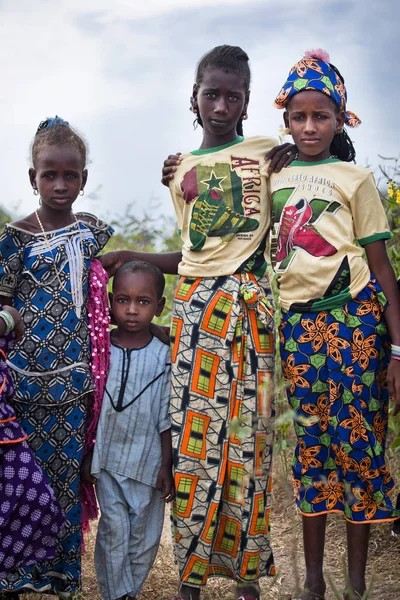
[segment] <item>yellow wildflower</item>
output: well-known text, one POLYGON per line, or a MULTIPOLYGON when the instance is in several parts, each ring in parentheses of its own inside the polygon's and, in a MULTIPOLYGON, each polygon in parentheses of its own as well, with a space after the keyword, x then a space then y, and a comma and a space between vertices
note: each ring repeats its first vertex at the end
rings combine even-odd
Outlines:
POLYGON ((393 180, 389 180, 388 183, 388 195, 389 199, 397 203, 398 204, 400 204, 400 187, 393 180))

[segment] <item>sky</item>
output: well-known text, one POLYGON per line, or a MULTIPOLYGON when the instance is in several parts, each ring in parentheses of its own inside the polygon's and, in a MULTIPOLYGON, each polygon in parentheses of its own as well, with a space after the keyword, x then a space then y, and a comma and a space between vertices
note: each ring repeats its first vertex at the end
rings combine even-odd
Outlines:
POLYGON ((112 0, 0 0, 0 115, 1 123, 0 168, 2 176, 2 207, 14 215, 25 216, 38 206, 28 180, 30 145, 39 122, 49 116, 60 115, 83 134, 89 145, 89 177, 85 196, 77 200, 76 208, 109 219, 120 219, 130 204, 135 215, 174 217, 169 191, 160 184, 162 162, 170 153, 191 151, 201 144, 201 129, 193 130, 193 114, 188 111, 196 64, 205 52, 220 44, 239 45, 249 54, 252 73, 251 97, 244 135, 278 135, 283 113, 271 106, 292 65, 310 48, 324 48, 345 77, 348 96, 348 108, 360 116, 363 125, 350 133, 357 149, 357 164, 378 168, 379 155, 400 157, 398 110, 400 98, 399 43, 400 2, 385 0, 112 0))

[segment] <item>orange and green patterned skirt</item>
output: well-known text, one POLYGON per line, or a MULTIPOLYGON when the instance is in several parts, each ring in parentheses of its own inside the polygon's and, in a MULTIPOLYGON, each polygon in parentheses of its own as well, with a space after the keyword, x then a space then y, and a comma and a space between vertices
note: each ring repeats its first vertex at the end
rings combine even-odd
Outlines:
POLYGON ((395 510, 389 497, 394 484, 385 462, 385 443, 387 430, 389 397, 386 382, 387 367, 390 356, 390 344, 383 312, 386 301, 376 280, 372 280, 351 302, 342 307, 311 313, 287 312, 283 314, 280 330, 282 367, 288 387, 289 403, 296 413, 295 426, 298 441, 293 462, 293 478, 297 505, 304 516, 314 516, 331 512, 343 512, 347 520, 354 523, 389 521, 398 518, 400 511, 395 510))
POLYGON ((244 273, 218 278, 181 278, 176 291, 172 322, 172 372, 170 409, 173 441, 176 494, 172 515, 174 547, 181 582, 196 587, 205 585, 209 576, 223 576, 246 582, 253 582, 266 575, 273 575, 275 571, 269 537, 269 523, 274 412, 273 391, 274 369, 274 310, 269 280, 244 273))

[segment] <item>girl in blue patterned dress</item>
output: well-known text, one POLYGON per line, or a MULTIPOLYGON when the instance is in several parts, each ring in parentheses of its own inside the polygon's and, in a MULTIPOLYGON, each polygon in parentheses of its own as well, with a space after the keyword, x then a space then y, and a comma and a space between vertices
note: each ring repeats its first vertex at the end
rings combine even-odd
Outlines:
POLYGON ((113 229, 90 214, 73 214, 72 207, 79 194, 83 194, 87 179, 85 142, 66 122, 57 117, 40 123, 32 144, 32 165, 29 175, 34 194, 40 198, 38 208, 27 217, 7 225, 0 239, 0 304, 10 304, 10 297, 24 319, 25 333, 7 358, 15 389, 13 401, 19 423, 28 435, 28 442, 48 479, 66 516, 66 524, 59 541, 57 554, 54 559, 42 562, 32 568, 22 568, 0 580, 0 591, 12 592, 11 597, 16 599, 20 591, 53 592, 65 597, 80 589, 81 569, 81 508, 79 498, 80 467, 84 443, 88 395, 93 389, 90 365, 90 338, 88 324, 88 273, 91 260, 101 251, 112 234, 113 229))

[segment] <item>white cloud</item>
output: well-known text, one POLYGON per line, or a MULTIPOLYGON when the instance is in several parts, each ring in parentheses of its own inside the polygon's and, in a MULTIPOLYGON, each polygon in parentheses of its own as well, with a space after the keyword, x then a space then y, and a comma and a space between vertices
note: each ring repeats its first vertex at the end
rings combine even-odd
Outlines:
MULTIPOLYGON (((84 6, 85 12, 101 13, 99 19, 102 23, 109 23, 119 19, 128 19, 134 21, 159 16, 167 13, 190 9, 192 7, 201 8, 216 7, 216 0, 196 0, 195 6, 186 0, 148 0, 144 1, 134 0, 114 0, 111 7, 109 0, 86 0, 84 6)), ((64 8, 74 14, 82 14, 83 4, 77 0, 62 0, 60 3, 64 8)), ((243 4, 243 0, 218 0, 218 7, 240 6, 243 4)), ((263 2, 269 2, 272 0, 250 0, 248 4, 255 4, 263 2)))

